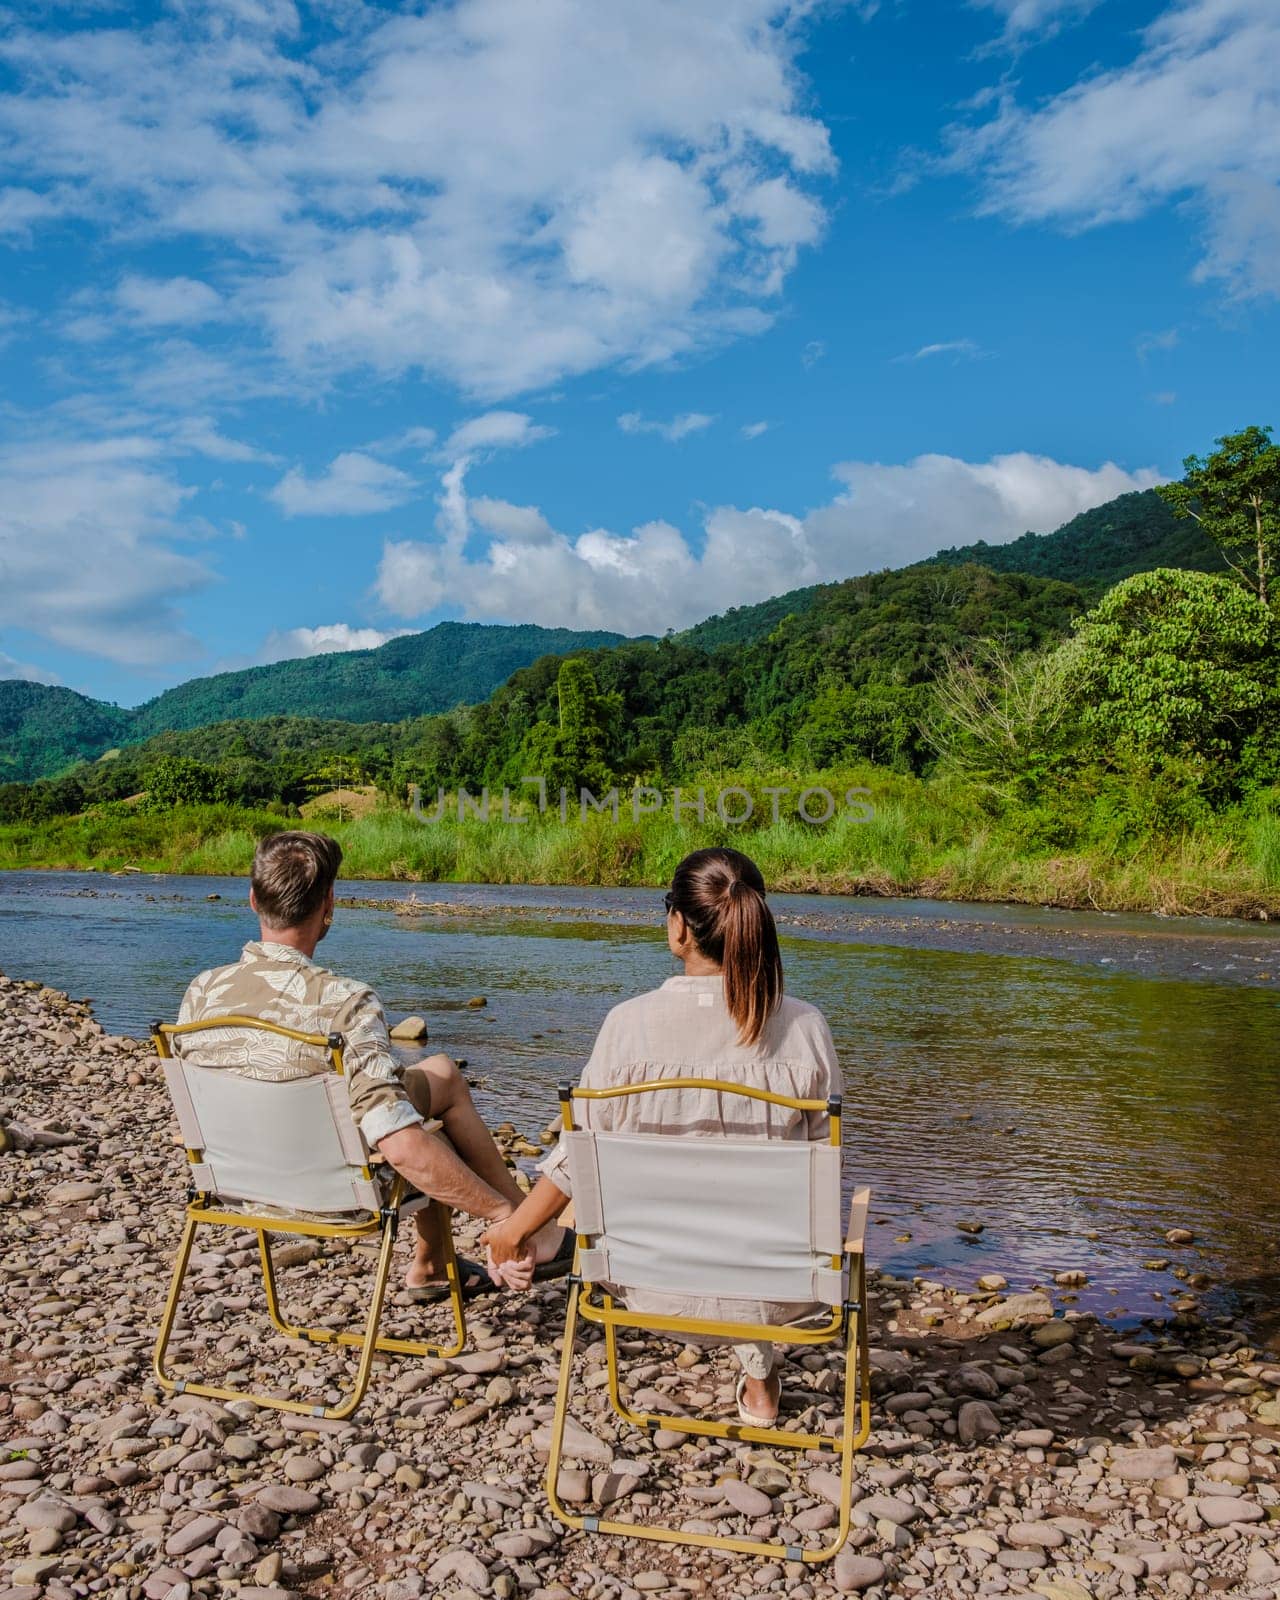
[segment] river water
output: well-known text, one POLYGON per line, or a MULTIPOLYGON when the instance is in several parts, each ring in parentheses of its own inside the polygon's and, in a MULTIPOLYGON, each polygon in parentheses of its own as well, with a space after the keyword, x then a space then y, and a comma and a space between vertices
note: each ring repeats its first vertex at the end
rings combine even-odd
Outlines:
MULTIPOLYGON (((983 1272, 1001 1271, 1017 1289, 1078 1267, 1090 1275, 1078 1302, 1121 1323, 1163 1312, 1183 1287, 1170 1270, 1143 1266, 1163 1259, 1214 1279, 1210 1302, 1245 1310, 1264 1335, 1275 1330, 1280 1302, 1280 932, 1249 924, 782 895, 771 898, 783 935, 788 988, 826 1012, 845 1068, 847 1178, 874 1188, 870 1258, 885 1269, 968 1286, 983 1272), (1171 1249, 1162 1238, 1171 1226, 1192 1229, 1195 1246, 1171 1249), (978 1236, 960 1232, 959 1221, 982 1223, 978 1236)), ((398 885, 342 883, 343 896, 380 905, 344 905, 322 952, 326 964, 374 983, 393 1018, 415 1011, 429 1019, 433 1046, 467 1059, 484 1113, 535 1134, 556 1115, 555 1083, 578 1072, 607 1008, 671 975, 657 891, 416 886, 420 910, 398 915, 388 905, 412 894, 398 885)), ((255 932, 243 880, 0 872, 0 969, 90 998, 108 1030, 140 1033, 152 1017, 173 1017, 187 981, 200 968, 230 960, 255 932)))

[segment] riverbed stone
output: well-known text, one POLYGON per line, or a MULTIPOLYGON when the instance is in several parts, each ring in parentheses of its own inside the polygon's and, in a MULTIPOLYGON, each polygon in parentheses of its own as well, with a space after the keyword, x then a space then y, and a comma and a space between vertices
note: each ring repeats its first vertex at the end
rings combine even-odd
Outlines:
POLYGON ((1171 1445, 1143 1449, 1119 1451, 1113 1456, 1109 1469, 1112 1474, 1127 1481, 1143 1481, 1165 1479, 1174 1474, 1178 1465, 1177 1458, 1171 1445))
POLYGON ((1245 1524, 1260 1521, 1266 1516, 1263 1507, 1256 1502, 1242 1498, 1210 1497, 1198 1497, 1189 1502, 1205 1525, 1211 1528, 1224 1528, 1236 1523, 1245 1524))
POLYGON ((1053 1314, 1053 1304, 1046 1294, 1037 1291, 1008 1296, 979 1312, 975 1320, 980 1324, 988 1326, 1018 1328, 1051 1318, 1053 1314))
POLYGON ((842 1593, 860 1593, 882 1582, 886 1574, 885 1563, 876 1557, 865 1555, 846 1546, 837 1556, 834 1563, 833 1576, 837 1590, 842 1593))

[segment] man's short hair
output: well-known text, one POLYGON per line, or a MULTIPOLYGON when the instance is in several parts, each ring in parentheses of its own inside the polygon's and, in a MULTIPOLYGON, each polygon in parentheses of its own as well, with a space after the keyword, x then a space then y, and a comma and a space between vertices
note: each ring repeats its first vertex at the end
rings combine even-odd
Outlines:
POLYGON ((289 929, 306 922, 323 903, 337 876, 342 860, 342 849, 335 839, 319 833, 291 829, 270 835, 258 843, 253 862, 251 881, 257 910, 263 922, 273 929, 289 929))

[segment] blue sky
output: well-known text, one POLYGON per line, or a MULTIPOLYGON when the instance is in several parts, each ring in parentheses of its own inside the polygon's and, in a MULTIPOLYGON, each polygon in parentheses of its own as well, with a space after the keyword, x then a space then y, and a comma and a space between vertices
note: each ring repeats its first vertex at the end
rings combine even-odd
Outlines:
POLYGON ((130 705, 196 673, 379 640, 448 617, 655 632, 801 584, 904 563, 951 543, 1052 529, 1079 510, 1163 477, 1225 430, 1272 420, 1280 293, 1280 10, 1272 0, 973 0, 851 0, 847 4, 738 0, 469 0, 419 6, 249 0, 150 5, 34 2, 10 7, 0 35, 0 406, 0 675, 41 678, 130 705))

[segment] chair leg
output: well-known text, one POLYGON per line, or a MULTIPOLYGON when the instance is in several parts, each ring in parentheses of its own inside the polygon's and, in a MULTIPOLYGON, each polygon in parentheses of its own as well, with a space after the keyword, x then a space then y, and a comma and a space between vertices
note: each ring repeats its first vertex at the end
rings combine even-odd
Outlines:
MULTIPOLYGON (((451 1229, 446 1222, 451 1213, 447 1212, 444 1232, 446 1276, 450 1287, 450 1305, 454 1330, 453 1342, 422 1341, 383 1336, 376 1339, 375 1348, 380 1353, 444 1359, 451 1359, 463 1352, 466 1342, 465 1306, 451 1229)), ((267 1230, 260 1227, 258 1234, 264 1284, 269 1314, 276 1328, 287 1337, 304 1339, 314 1344, 336 1344, 357 1348, 363 1347, 365 1336, 348 1331, 294 1324, 285 1319, 280 1308, 267 1230)))
POLYGON ((160 1385, 168 1392, 173 1392, 179 1383, 165 1371, 164 1360, 175 1319, 182 1286, 187 1270, 192 1247, 198 1225, 194 1219, 188 1217, 184 1224, 170 1285, 153 1354, 153 1370, 160 1385))
MULTIPOLYGON (((844 1545, 850 1528, 853 1470, 856 1453, 869 1436, 871 1424, 869 1338, 864 1314, 851 1311, 844 1341, 844 1390, 841 1434, 838 1439, 793 1433, 783 1429, 744 1427, 704 1419, 633 1414, 621 1401, 615 1328, 609 1321, 604 1324, 611 1400, 617 1413, 643 1427, 661 1424, 696 1434, 750 1440, 798 1450, 813 1449, 817 1444, 840 1455, 841 1515, 830 1543, 811 1549, 770 1541, 751 1540, 722 1535, 687 1532, 676 1528, 620 1522, 589 1515, 577 1516, 565 1510, 558 1497, 557 1488, 571 1390, 581 1283, 573 1281, 566 1316, 561 1366, 550 1440, 546 1482, 549 1505, 556 1518, 570 1527, 591 1532, 799 1561, 815 1566, 829 1562, 844 1545)), ((865 1304, 865 1264, 856 1262, 857 1302, 865 1304)))
POLYGON ((588 1519, 568 1512, 561 1503, 558 1493, 558 1474, 567 1417, 569 1396, 571 1388, 581 1281, 573 1278, 567 1304, 561 1364, 549 1445, 546 1485, 550 1508, 558 1520, 572 1528, 581 1529, 587 1525, 588 1519))

